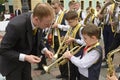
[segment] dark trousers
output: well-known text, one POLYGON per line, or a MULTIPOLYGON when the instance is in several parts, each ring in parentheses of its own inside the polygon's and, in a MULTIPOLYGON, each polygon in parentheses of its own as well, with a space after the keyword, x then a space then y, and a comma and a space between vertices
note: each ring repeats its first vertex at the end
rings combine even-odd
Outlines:
POLYGON ((41 62, 38 63, 38 68, 42 70, 43 69, 43 65, 47 65, 46 58, 44 54, 41 54, 42 57, 41 62))
POLYGON ((103 31, 103 36, 105 49, 105 60, 107 57, 107 55, 109 51, 108 51, 110 46, 111 46, 112 43, 114 38, 114 33, 113 33, 110 25, 105 25, 103 31))
MULTIPOLYGON (((67 78, 68 78, 68 63, 61 65, 59 67, 60 72, 62 77, 67 78)), ((58 58, 62 56, 63 55, 58 55, 58 58)))
MULTIPOLYGON (((67 63, 63 65, 61 65, 60 64, 59 69, 62 77, 66 77, 64 78, 68 77, 68 64, 67 63)), ((54 36, 54 49, 55 53, 56 53, 59 47, 59 43, 58 38, 57 36, 54 36)), ((63 55, 59 54, 58 57, 59 58, 63 55)))
MULTIPOLYGON (((30 64, 26 62, 24 66, 17 67, 16 69, 7 75, 6 76, 6 80, 32 80, 31 73, 31 64, 30 64)), ((9 66, 8 65, 8 67, 9 67, 9 66)))
POLYGON ((78 76, 77 80, 90 80, 88 78, 80 74, 79 73, 79 78, 78 76))
POLYGON ((79 72, 77 67, 69 61, 70 69, 70 80, 76 80, 76 78, 79 78, 79 72))
POLYGON ((54 36, 54 49, 55 53, 56 53, 59 47, 59 43, 58 38, 57 36, 54 36))

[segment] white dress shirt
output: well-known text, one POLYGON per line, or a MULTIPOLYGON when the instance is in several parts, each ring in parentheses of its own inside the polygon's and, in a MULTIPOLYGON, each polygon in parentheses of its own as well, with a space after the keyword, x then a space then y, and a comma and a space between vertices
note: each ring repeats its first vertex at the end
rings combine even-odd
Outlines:
POLYGON ((79 57, 72 56, 70 60, 71 60, 72 63, 78 67, 80 74, 85 75, 83 76, 88 77, 88 68, 90 67, 99 59, 100 55, 98 51, 96 50, 91 50, 91 51, 87 53, 80 59, 80 55, 79 57))

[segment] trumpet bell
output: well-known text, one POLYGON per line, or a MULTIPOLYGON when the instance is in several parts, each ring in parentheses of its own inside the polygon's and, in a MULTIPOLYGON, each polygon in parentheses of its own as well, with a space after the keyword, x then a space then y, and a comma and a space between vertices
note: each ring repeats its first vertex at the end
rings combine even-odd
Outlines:
POLYGON ((53 57, 55 61, 58 57, 58 54, 56 54, 53 56, 53 57))
POLYGON ((48 73, 49 73, 49 67, 48 66, 42 65, 44 70, 48 73))

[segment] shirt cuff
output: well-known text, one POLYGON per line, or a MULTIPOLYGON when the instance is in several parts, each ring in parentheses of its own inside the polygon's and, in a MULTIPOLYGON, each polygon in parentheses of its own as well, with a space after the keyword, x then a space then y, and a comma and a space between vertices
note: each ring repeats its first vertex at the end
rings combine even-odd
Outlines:
POLYGON ((62 25, 58 24, 58 28, 62 30, 62 25))
POLYGON ((45 51, 48 50, 46 47, 42 49, 41 52, 43 55, 45 51))
POLYGON ((20 53, 19 60, 20 61, 25 61, 25 58, 26 54, 20 53))

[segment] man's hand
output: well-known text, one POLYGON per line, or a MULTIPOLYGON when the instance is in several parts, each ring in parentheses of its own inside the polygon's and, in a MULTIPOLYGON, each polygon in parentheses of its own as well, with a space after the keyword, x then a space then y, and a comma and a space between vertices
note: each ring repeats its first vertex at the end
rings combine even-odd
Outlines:
POLYGON ((51 51, 47 50, 46 49, 44 53, 45 55, 46 56, 51 59, 53 58, 53 53, 51 51))
POLYGON ((26 61, 33 64, 38 63, 41 61, 41 58, 38 57, 33 55, 26 55, 25 57, 25 61, 26 61))

